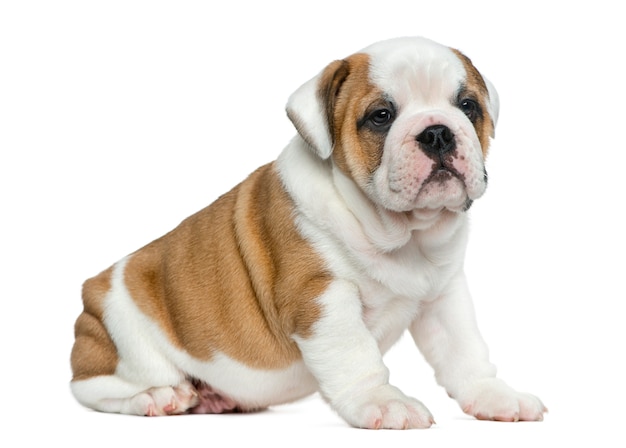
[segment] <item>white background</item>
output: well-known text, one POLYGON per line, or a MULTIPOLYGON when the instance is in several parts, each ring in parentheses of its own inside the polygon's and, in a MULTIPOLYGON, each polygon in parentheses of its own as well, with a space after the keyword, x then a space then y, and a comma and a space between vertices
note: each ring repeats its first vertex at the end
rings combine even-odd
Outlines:
POLYGON ((0 347, 0 425, 3 438, 11 447, 60 442, 67 446, 206 446, 263 443, 285 446, 349 443, 353 446, 531 446, 626 446, 622 425, 624 400, 625 241, 624 194, 626 85, 623 14, 617 2, 541 1, 509 2, 453 1, 205 1, 20 1, 0 2, 0 347), (80 310, 81 281, 162 234, 236 184, 258 166, 274 159, 295 132, 283 112, 288 95, 332 60, 344 57, 375 41, 402 35, 423 35, 463 50, 499 89, 502 113, 488 164, 490 184, 487 194, 471 208, 473 231, 466 264, 481 329, 502 377, 514 386, 538 394, 551 410, 543 423, 506 424, 467 419, 439 386, 407 336, 386 357, 395 383, 430 407, 438 424, 432 430, 400 432, 349 429, 318 397, 253 415, 189 416, 155 419, 99 414, 80 407, 69 394, 69 355, 73 339, 73 323, 80 310))

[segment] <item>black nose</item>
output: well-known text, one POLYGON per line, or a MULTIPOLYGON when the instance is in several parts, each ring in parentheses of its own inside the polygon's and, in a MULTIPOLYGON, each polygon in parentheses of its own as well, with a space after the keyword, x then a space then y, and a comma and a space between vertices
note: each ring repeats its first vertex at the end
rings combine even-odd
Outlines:
POLYGON ((415 138, 420 143, 423 150, 427 153, 440 156, 455 149, 455 141, 453 132, 446 126, 442 125, 435 125, 428 127, 415 138))

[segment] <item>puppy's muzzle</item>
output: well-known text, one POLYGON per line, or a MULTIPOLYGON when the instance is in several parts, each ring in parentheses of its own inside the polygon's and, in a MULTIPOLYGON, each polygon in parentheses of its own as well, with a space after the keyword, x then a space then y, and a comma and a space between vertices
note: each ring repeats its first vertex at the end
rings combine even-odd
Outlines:
POLYGON ((442 161, 446 155, 456 149, 456 144, 453 132, 446 125, 433 125, 428 127, 418 135, 416 136, 416 140, 419 142, 422 149, 428 156, 437 160, 442 161))

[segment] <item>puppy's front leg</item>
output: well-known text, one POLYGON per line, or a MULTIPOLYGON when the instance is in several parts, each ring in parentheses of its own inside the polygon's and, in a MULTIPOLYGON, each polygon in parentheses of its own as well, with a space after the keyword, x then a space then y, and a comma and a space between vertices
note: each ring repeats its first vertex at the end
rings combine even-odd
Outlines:
POLYGON ((321 316, 313 327, 313 333, 306 337, 298 336, 294 337, 301 351, 306 365, 318 381, 320 392, 342 418, 355 427, 375 429, 384 428, 392 429, 423 428, 431 427, 433 421, 430 412, 418 401, 405 395, 397 388, 389 384, 389 372, 382 360, 382 356, 375 340, 366 327, 362 319, 362 308, 357 287, 349 282, 334 281, 320 298, 321 316))
POLYGON ((480 334, 476 324, 473 307, 464 274, 460 273, 443 294, 437 299, 423 307, 419 316, 412 324, 410 330, 418 347, 434 369, 437 382, 447 390, 448 394, 458 402, 463 411, 480 419, 507 421, 527 420, 532 421, 542 420, 546 409, 540 400, 532 395, 518 392, 496 377, 496 368, 489 360, 487 347, 480 334))

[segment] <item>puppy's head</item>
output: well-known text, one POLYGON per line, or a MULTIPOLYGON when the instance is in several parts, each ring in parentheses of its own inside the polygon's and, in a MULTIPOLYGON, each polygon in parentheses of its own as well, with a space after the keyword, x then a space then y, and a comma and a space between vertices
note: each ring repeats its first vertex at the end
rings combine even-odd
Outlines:
POLYGON ((453 211, 464 211, 486 190, 487 178, 484 163, 490 139, 493 135, 498 112, 498 98, 495 89, 476 69, 468 58, 458 51, 422 38, 400 38, 375 44, 343 60, 332 62, 318 75, 293 93, 287 104, 287 113, 301 136, 321 159, 329 159, 356 183, 372 201, 388 210, 398 212, 447 209, 453 211))

